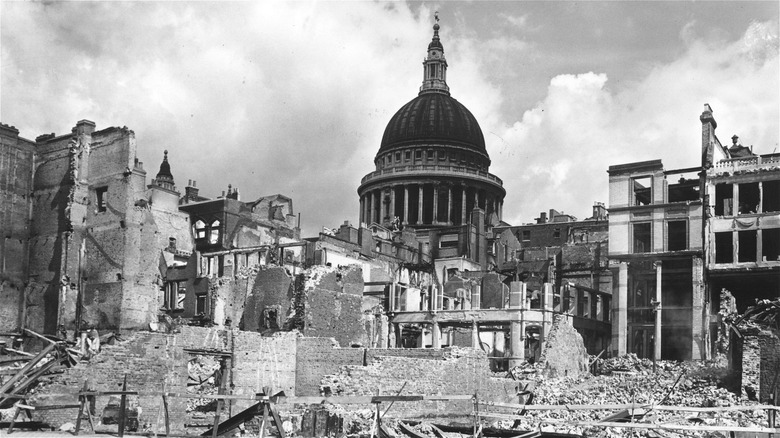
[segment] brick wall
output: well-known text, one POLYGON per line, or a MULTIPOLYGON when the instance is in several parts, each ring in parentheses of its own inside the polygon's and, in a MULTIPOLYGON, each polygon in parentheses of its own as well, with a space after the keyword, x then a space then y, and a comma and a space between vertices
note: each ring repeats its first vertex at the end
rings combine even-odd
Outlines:
POLYGON ((729 354, 730 358, 729 362, 734 376, 737 380, 734 386, 744 396, 750 399, 757 400, 763 403, 769 402, 772 391, 772 384, 777 385, 780 381, 775 377, 780 366, 780 337, 776 331, 764 329, 754 326, 740 326, 743 338, 739 339, 732 335, 729 354))
MULTIPOLYGON (((296 363, 295 359, 297 332, 280 333, 270 337, 263 337, 258 333, 223 330, 184 326, 178 334, 138 332, 128 339, 113 345, 104 345, 102 351, 89 362, 83 362, 59 375, 51 377, 36 389, 34 398, 30 401, 35 405, 74 404, 77 400, 76 394, 88 380, 90 388, 99 391, 119 390, 126 374, 128 390, 142 392, 138 397, 131 397, 131 404, 137 403, 141 408, 140 425, 157 425, 157 430, 165 430, 158 416, 162 397, 143 394, 161 391, 164 385, 167 392, 186 393, 188 376, 187 364, 192 356, 186 349, 233 351, 233 365, 231 380, 235 394, 256 394, 266 385, 290 393, 294 387, 296 363)), ((186 413, 187 399, 170 397, 169 404, 172 431, 183 431, 185 422, 191 421, 186 413)), ((76 420, 76 409, 35 412, 36 420, 42 420, 55 427, 76 420)), ((99 415, 109 401, 109 397, 97 397, 95 410, 99 415)), ((236 413, 249 405, 251 401, 233 401, 232 413, 236 413)))
POLYGON ((329 374, 337 373, 342 366, 349 365, 363 365, 365 348, 339 348, 338 342, 331 338, 316 338, 306 337, 298 339, 297 350, 296 379, 295 394, 299 396, 319 396, 322 377, 329 374))
MULTIPOLYGON (((499 402, 517 402, 517 382, 509 379, 494 377, 489 371, 488 361, 484 352, 471 349, 449 348, 443 350, 441 359, 415 357, 381 356, 376 352, 367 366, 353 365, 342 366, 337 373, 323 378, 322 384, 329 387, 337 395, 356 395, 397 394, 403 386, 402 394, 447 395, 470 395, 476 392, 480 400, 499 402)), ((457 419, 464 420, 469 417, 473 407, 471 400, 464 401, 450 401, 402 402, 396 403, 388 413, 389 417, 402 418, 457 419)))

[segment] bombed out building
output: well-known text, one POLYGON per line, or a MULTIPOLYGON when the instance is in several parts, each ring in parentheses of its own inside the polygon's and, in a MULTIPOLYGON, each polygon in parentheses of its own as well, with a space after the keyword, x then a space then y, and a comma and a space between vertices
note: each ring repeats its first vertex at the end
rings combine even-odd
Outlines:
POLYGON ((717 333, 720 293, 724 288, 733 294, 740 312, 759 299, 780 297, 780 261, 777 254, 780 241, 780 154, 757 155, 749 148, 739 145, 735 135, 732 147, 724 147, 715 134, 716 123, 709 104, 700 117, 702 129, 702 161, 700 166, 665 171, 661 160, 656 160, 610 166, 608 171, 610 194, 609 219, 609 255, 613 278, 613 354, 635 353, 640 356, 668 359, 705 359, 711 357, 717 333))

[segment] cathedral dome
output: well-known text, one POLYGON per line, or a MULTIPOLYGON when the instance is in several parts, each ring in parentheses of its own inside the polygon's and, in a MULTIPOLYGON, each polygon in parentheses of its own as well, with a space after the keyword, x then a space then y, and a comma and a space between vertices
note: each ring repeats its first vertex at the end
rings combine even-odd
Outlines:
POLYGON ((472 149, 486 155, 485 143, 482 131, 476 119, 466 107, 447 94, 435 92, 424 92, 400 108, 391 119, 386 128, 382 140, 379 153, 385 152, 397 147, 430 143, 441 143, 460 146, 472 149))

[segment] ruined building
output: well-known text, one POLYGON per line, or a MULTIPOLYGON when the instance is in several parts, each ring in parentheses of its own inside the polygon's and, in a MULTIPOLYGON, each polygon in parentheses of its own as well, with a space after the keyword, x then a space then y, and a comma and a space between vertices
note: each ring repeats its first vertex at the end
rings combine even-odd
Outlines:
POLYGON ((777 297, 780 293, 780 261, 778 255, 780 236, 780 154, 754 155, 751 149, 739 145, 735 136, 732 148, 723 147, 715 135, 716 124, 708 104, 702 114, 702 166, 666 171, 660 159, 656 160, 610 166, 609 253, 613 275, 613 354, 632 352, 640 356, 668 359, 704 359, 710 357, 715 339, 720 292, 724 288, 734 292, 740 311, 760 298, 777 297))
POLYGON ((166 151, 156 176, 146 185, 146 170, 136 157, 135 133, 127 128, 95 129, 95 123, 82 119, 67 135, 42 134, 34 142, 20 137, 17 129, 6 125, 0 126, 0 174, 4 175, 0 187, 4 202, 0 212, 3 235, 0 248, 3 304, 0 331, 10 332, 24 328, 68 338, 75 331, 90 328, 112 331, 146 329, 165 312, 172 318, 193 319, 218 325, 241 320, 247 286, 255 277, 251 267, 272 264, 300 270, 304 253, 290 199, 282 195, 266 196, 251 202, 240 202, 237 188, 213 201, 199 195, 194 183, 187 184, 184 196, 177 190, 166 151))
POLYGON ((520 243, 514 258, 508 257, 496 269, 501 273, 526 284, 526 302, 529 309, 549 309, 553 312, 571 314, 574 326, 582 336, 590 354, 598 354, 603 350, 608 350, 611 336, 610 313, 612 286, 612 277, 608 265, 608 219, 604 203, 595 202, 592 217, 582 220, 551 208, 548 212, 541 212, 535 223, 513 226, 494 227, 494 234, 511 233, 520 243), (547 283, 549 293, 544 293, 547 283))

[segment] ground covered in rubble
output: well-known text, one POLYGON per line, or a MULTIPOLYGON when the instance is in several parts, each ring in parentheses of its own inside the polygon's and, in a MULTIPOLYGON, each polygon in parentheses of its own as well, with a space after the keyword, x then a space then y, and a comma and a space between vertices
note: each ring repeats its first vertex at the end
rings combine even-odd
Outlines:
MULTIPOLYGON (((530 405, 591 405, 638 404, 687 407, 718 407, 759 405, 758 403, 736 395, 723 387, 727 378, 726 364, 715 363, 659 361, 654 373, 652 361, 629 355, 624 357, 594 361, 595 375, 587 374, 574 378, 568 377, 550 378, 543 375, 542 366, 534 367, 530 365, 511 370, 517 378, 533 381, 535 385, 530 405)), ((577 422, 592 422, 603 421, 620 410, 515 410, 491 406, 482 414, 493 413, 516 415, 518 420, 483 417, 483 426, 504 429, 530 430, 571 434, 590 437, 613 437, 644 436, 655 437, 676 436, 729 437, 729 432, 693 431, 661 431, 621 428, 591 427, 573 424, 577 422)), ((648 408, 646 415, 632 421, 642 423, 671 423, 689 425, 767 427, 767 414, 763 409, 740 412, 696 413, 680 411, 658 411, 648 408)), ((424 423, 413 428, 418 432, 431 437, 436 437, 424 423)))

